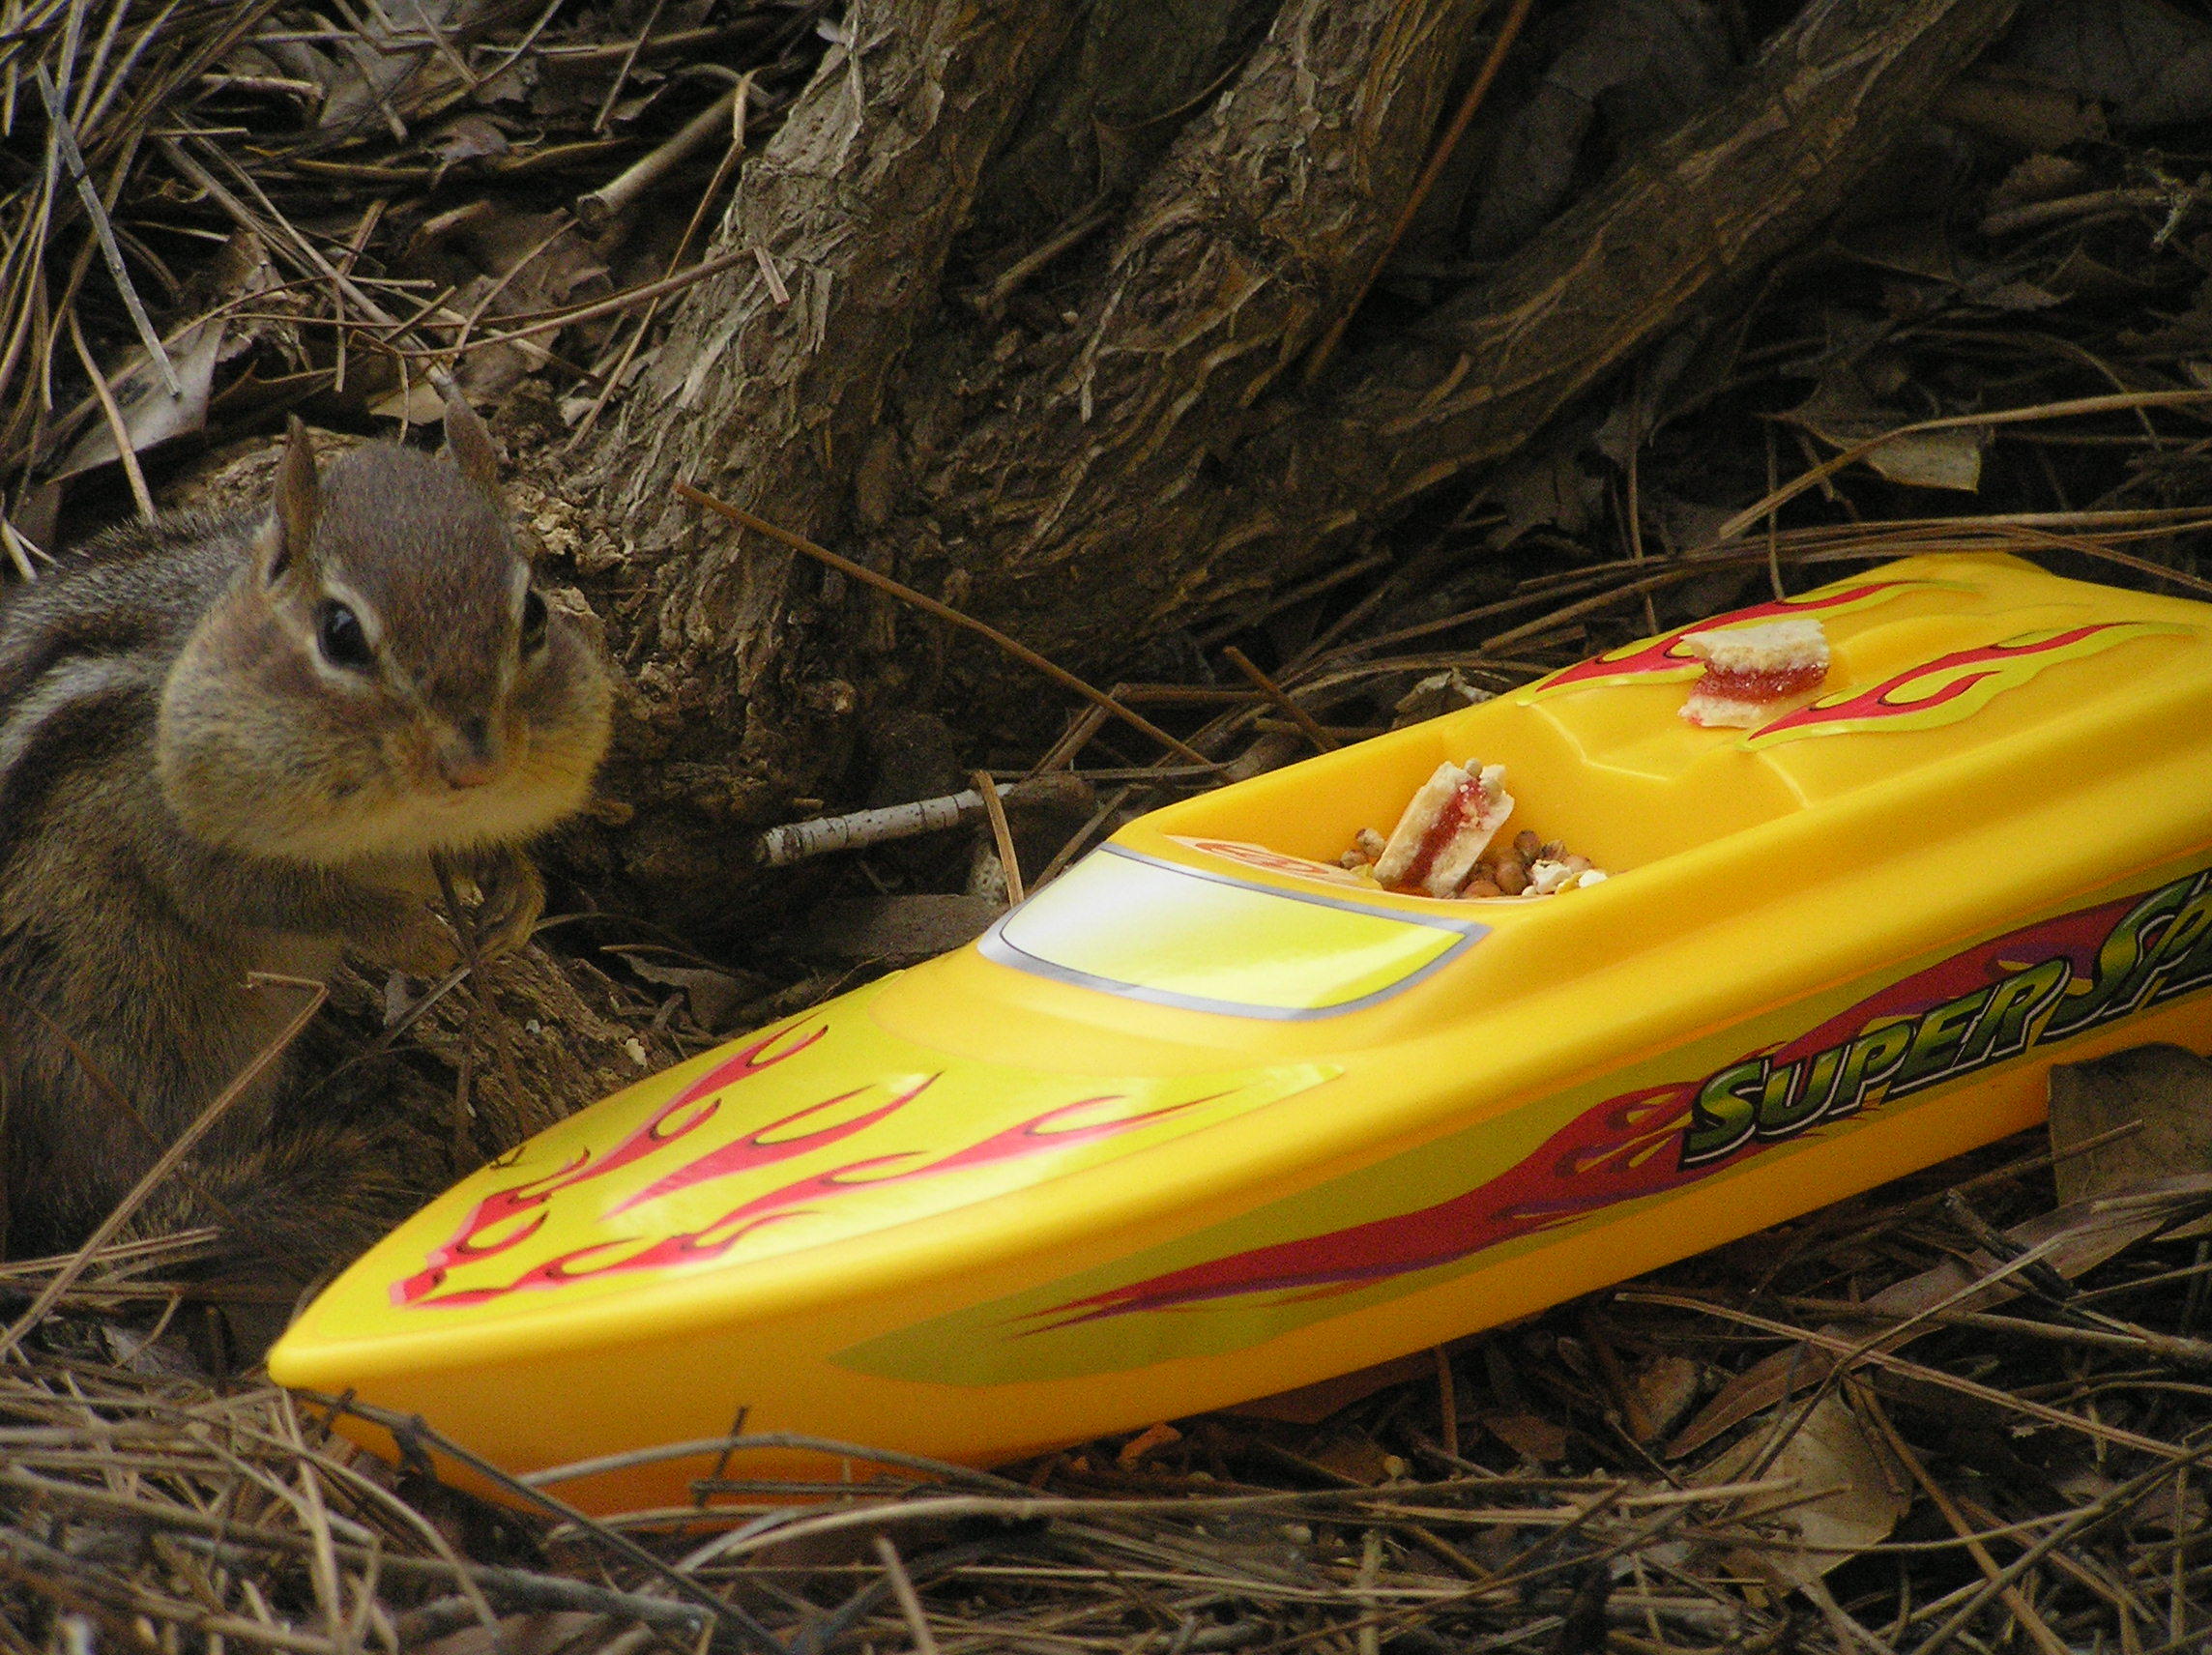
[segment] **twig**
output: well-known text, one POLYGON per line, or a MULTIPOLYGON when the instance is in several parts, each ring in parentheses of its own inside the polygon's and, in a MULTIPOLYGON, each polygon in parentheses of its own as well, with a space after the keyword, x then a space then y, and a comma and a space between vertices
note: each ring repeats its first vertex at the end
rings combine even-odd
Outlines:
POLYGON ((654 0, 651 9, 637 35, 618 67, 592 123, 591 131, 603 134, 622 90, 639 55, 652 36, 665 7, 666 0, 654 0))
POLYGON ((426 1445, 512 1496, 569 1523, 594 1536, 599 1543, 675 1587, 684 1597, 706 1609, 718 1622, 768 1655, 786 1655, 782 1643, 746 1611, 721 1597, 629 1538, 526 1481, 516 1477, 437 1432, 421 1415, 405 1415, 351 1399, 325 1399, 334 1410, 353 1414, 382 1428, 402 1444, 426 1445))
POLYGON ((1025 899, 1022 878, 1010 827, 999 788, 987 772, 978 769, 971 775, 989 820, 1002 868, 1008 907, 1017 906, 1025 899))
POLYGON ((1346 302, 1334 323, 1314 349, 1301 377, 1309 388, 1320 376, 1370 289, 1381 276, 1448 162, 1496 78, 1531 8, 1532 0, 1515 0, 1489 53, 1410 193, 1382 247, 1363 280, 1346 302))
POLYGON ((60 96, 43 59, 34 69, 34 78, 46 108, 56 151, 86 210, 107 266, 144 348, 157 365, 170 397, 182 398, 183 386, 132 283, 105 210, 80 154, 60 96))
POLYGON ((746 83, 742 80, 677 131, 605 186, 578 197, 573 205, 578 221, 586 230, 596 230, 631 204, 677 166, 713 139, 717 132, 728 128, 746 83))
POLYGON ((1709 537, 1707 546, 1717 546, 1738 537, 1784 503, 1810 488, 1825 483, 1829 478, 1889 442, 1905 436, 1946 430, 2004 425, 2084 415, 2131 411, 2156 407, 2188 407, 2212 402, 2212 390, 2180 390, 2093 396, 2020 408, 1940 418, 1905 424, 1848 446, 1726 520, 1709 537))
MULTIPOLYGON (((737 102, 732 114, 732 139, 697 203, 664 269, 664 277, 673 276, 687 253, 710 209, 744 154, 752 73, 748 71, 736 87, 737 102)), ((563 455, 571 454, 582 445, 605 408, 606 403, 624 382, 631 362, 647 337, 659 307, 658 297, 647 304, 614 367, 605 373, 593 402, 563 446, 563 455)))
POLYGON ((874 1541, 874 1549, 888 1578, 892 1591, 907 1622, 917 1655, 938 1655, 938 1647, 913 1582, 907 1574, 895 1546, 888 1536, 879 1534, 874 1541))
POLYGON ((157 516, 156 507, 134 450, 131 433, 104 376, 85 341, 73 304, 68 310, 68 324, 72 342, 103 416, 142 520, 152 522, 157 516))
MULTIPOLYGON (((1618 1302, 1663 1305, 1701 1312, 1805 1343, 1827 1352, 1867 1363, 1964 1394, 2004 1409, 2017 1412, 2112 1443, 2175 1461, 2190 1457, 2179 1445, 2116 1427, 1904 1358, 1866 1343, 1855 1344, 1819 1330, 1800 1328, 1747 1311, 1682 1294, 1640 1290, 1617 1294, 1618 1302)), ((1979 1281, 1971 1285, 1977 1291, 1987 1284, 1979 1281)))
POLYGON ((301 1031, 326 1000, 328 990, 320 981, 253 972, 246 979, 253 987, 289 987, 310 991, 306 1004, 267 1043, 247 1066, 155 1162, 80 1246, 69 1264, 57 1273, 21 1316, 0 1338, 0 1362, 5 1360, 67 1290, 73 1285, 162 1181, 301 1031))
MULTIPOLYGON (((754 845, 754 860, 764 867, 784 867, 815 857, 867 847, 955 827, 986 813, 982 794, 973 789, 957 794, 779 826, 764 831, 754 845)), ((1002 795, 1017 784, 994 784, 1002 795)))
POLYGON ((1897 1458, 1936 1506, 1988 1581, 1999 1583, 1999 1593, 2009 1611, 2046 1655, 2073 1655, 2068 1645, 2056 1637, 2033 1607, 2010 1582, 2003 1582, 1996 1563, 1965 1516, 1900 1434, 1871 1390, 1855 1399, 1859 1411, 1872 1419, 1897 1458))
POLYGON ((1324 752, 1335 750, 1339 743, 1275 682, 1235 646, 1225 646, 1221 653, 1310 740, 1318 750, 1324 752))
POLYGON ((711 495, 679 479, 673 486, 681 497, 804 554, 862 583, 888 593, 946 622, 974 632, 1192 763, 1208 765, 1206 756, 1035 652, 990 625, 924 595, 915 589, 711 495))

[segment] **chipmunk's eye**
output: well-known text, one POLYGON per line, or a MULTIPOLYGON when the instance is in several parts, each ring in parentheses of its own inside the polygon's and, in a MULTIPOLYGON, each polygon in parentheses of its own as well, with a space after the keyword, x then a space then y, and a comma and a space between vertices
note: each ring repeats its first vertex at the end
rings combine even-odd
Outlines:
POLYGON ((365 670, 373 664, 373 652, 358 617, 347 605, 334 600, 326 600, 320 608, 317 626, 317 644, 325 660, 334 666, 351 670, 365 670))
POLYGON ((547 605, 541 595, 534 589, 526 593, 521 615, 519 639, 521 651, 525 655, 534 654, 544 646, 547 634, 548 617, 547 605))

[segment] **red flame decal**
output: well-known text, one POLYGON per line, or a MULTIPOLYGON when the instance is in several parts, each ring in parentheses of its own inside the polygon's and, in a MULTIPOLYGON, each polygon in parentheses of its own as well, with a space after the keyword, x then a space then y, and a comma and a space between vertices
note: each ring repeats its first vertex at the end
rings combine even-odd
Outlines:
POLYGON ((1530 686, 1524 694, 1525 701, 1573 687, 1661 674, 1695 675, 1704 664, 1686 651, 1682 642, 1689 634, 1750 623, 1794 618, 1841 608, 1859 606, 1877 598, 1934 583, 1906 580, 1869 583, 1835 592, 1757 604, 1681 627, 1619 651, 1569 666, 1530 686))
MULTIPOLYGON (((1757 1138, 1726 1156, 1684 1167, 1677 1151, 1702 1078, 1615 1096, 1572 1118, 1526 1159, 1484 1184, 1421 1209, 1226 1255, 1073 1300, 1038 1314, 1032 1333, 1145 1311, 1169 1311, 1239 1295, 1301 1288, 1327 1294, 1466 1259, 1493 1246, 1611 1206, 1696 1182, 1771 1147, 1757 1138)), ((2006 976, 2008 960, 2063 957, 2086 972, 2114 922, 2138 899, 2129 897, 2031 924, 1961 952, 1880 990, 1776 1050, 1773 1061, 1785 1064, 1883 1021, 1909 1017, 2006 976)))
MULTIPOLYGON (((751 1198, 697 1229, 651 1238, 616 1237, 579 1247, 539 1263, 503 1284, 436 1293, 447 1273, 434 1255, 431 1267, 394 1288, 394 1298, 403 1303, 441 1306, 476 1305, 527 1290, 555 1288, 574 1281, 712 1261, 769 1224, 808 1215, 823 1202, 848 1192, 917 1179, 1074 1147, 1159 1121, 1214 1100, 1215 1094, 1086 1125, 1059 1126, 1062 1118, 1118 1101, 1118 1094, 1101 1094, 1054 1108, 925 1164, 878 1173, 927 1154, 927 1150, 904 1150, 852 1161, 751 1198), (636 1247, 618 1258, 596 1262, 613 1249, 636 1247)), ((808 1107, 681 1169, 616 1209, 628 1211, 654 1193, 664 1193, 742 1168, 728 1159, 731 1151, 751 1146, 754 1167, 834 1142, 907 1106, 938 1079, 931 1075, 865 1116, 814 1133, 765 1144, 766 1135, 857 1094, 852 1091, 808 1107)), ((482 1259, 535 1234, 535 1224, 512 1238, 470 1256, 482 1259)))
MULTIPOLYGON (((1745 738, 1745 745, 1758 746, 1779 740, 1835 729, 1863 727, 1867 721, 1897 722, 1935 712, 1981 688, 1992 694, 2009 685, 2000 682, 2020 663, 2045 664, 2047 659, 2080 653, 2076 647, 2095 639, 2097 648, 2144 633, 2141 623, 2088 624, 2043 637, 2008 639, 1987 646, 1957 651, 1905 670, 1880 682, 1848 695, 1824 698, 1775 719, 1745 738), (1950 670, 1976 667, 1923 695, 1913 695, 1915 688, 1950 670)), ((1925 722, 1945 724, 1972 710, 1965 709, 1925 722)))
MULTIPOLYGON (((604 1177, 698 1130, 720 1110, 718 1093, 806 1051, 827 1033, 826 1023, 787 1045, 777 1046, 797 1026, 773 1031, 747 1044, 692 1082, 595 1163, 587 1147, 566 1166, 540 1177, 495 1191, 477 1204, 449 1240, 429 1250, 422 1269, 392 1286, 394 1304, 414 1303, 440 1286, 451 1268, 508 1251, 535 1234, 544 1222, 544 1208, 557 1193, 604 1177), (486 1234, 523 1212, 535 1215, 504 1235, 486 1242, 486 1234), (684 1112, 703 1102, 703 1106, 684 1118, 684 1112)), ((820 1103, 761 1130, 767 1133, 827 1106, 820 1103)), ((811 1145, 800 1139, 784 1153, 795 1154, 811 1145)))

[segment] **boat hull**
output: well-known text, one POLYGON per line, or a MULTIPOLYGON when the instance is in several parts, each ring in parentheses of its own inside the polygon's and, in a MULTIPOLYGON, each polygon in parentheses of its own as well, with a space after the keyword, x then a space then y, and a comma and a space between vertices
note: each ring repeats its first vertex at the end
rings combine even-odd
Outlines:
MULTIPOLYGON (((272 1354, 279 1380, 408 1412, 515 1473, 642 1452, 647 1459, 563 1481, 558 1492, 591 1510, 685 1504, 700 1492, 749 1499, 746 1480, 868 1477, 864 1458, 776 1448, 732 1462, 698 1444, 732 1433, 800 1434, 981 1465, 1307 1383, 1501 1323, 1785 1220, 2037 1122, 2050 1066, 2149 1041, 2212 1048, 2212 769, 2194 731, 2212 730, 2201 606, 2083 588, 2004 565, 1964 579, 1882 572, 1888 647, 1950 650, 1958 588, 2016 618, 2078 600, 2110 606, 2137 645, 2048 669, 2046 686, 2125 670, 2131 688, 2080 715, 1919 726, 1932 762, 1820 787, 1819 768, 1742 764, 1746 798, 1780 777, 1807 797, 1550 904, 1441 903, 1344 891, 1313 857, 1343 831, 1336 822, 1290 826, 1290 801, 1392 788, 1478 739, 1540 780, 1554 725, 1499 706, 1150 817, 975 945, 829 1003, 607 1099, 462 1183, 350 1270, 272 1354)), ((1692 735, 1682 765, 1738 764, 1692 735)))

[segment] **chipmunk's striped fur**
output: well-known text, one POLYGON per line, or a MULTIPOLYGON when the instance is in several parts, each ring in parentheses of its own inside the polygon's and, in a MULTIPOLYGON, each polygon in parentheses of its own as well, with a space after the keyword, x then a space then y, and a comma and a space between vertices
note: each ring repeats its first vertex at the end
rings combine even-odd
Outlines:
MULTIPOLYGON (((9 1255, 44 1253, 77 1243, 218 1093, 247 1069, 299 1007, 298 991, 245 986, 249 971, 324 979, 344 947, 418 963, 436 932, 423 904, 431 853, 501 853, 546 829, 581 804, 607 740, 610 681, 590 644, 538 595, 497 496, 489 432, 457 401, 448 409, 449 458, 370 444, 321 476, 295 425, 269 512, 233 518, 192 512, 107 533, 9 600, 0 614, 0 1071, 5 1084, 9 1255)), ((286 1070, 276 1063, 239 1100, 151 1216, 359 1244, 333 1216, 270 1186, 269 1115, 286 1070)), ((511 895, 524 932, 542 896, 531 873, 511 895)), ((302 1260, 301 1279, 331 1261, 302 1260)))

